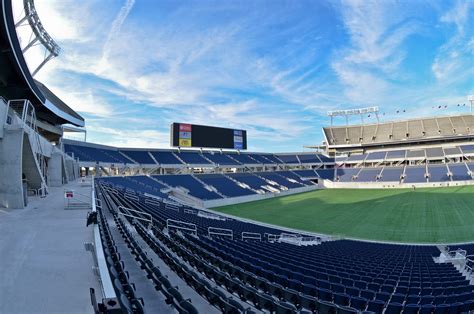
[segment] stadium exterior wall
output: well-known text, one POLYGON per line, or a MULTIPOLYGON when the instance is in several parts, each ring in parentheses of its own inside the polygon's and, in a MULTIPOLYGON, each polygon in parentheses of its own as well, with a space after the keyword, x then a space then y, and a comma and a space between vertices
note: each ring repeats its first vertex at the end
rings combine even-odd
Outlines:
POLYGON ((235 197, 222 199, 203 201, 203 208, 212 208, 237 204, 255 201, 278 197, 295 194, 316 190, 320 188, 320 186, 315 185, 313 186, 306 186, 304 187, 291 189, 277 193, 258 194, 254 195, 235 197))
POLYGON ((22 178, 23 148, 24 133, 23 130, 18 128, 14 129, 5 128, 4 132, 4 136, 0 143, 0 206, 10 208, 22 208, 26 205, 24 204, 22 178))

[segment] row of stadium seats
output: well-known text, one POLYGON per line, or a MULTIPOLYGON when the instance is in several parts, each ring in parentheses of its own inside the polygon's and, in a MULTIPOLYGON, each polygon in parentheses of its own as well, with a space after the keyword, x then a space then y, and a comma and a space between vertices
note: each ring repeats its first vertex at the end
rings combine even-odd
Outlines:
POLYGON ((376 163, 386 161, 420 160, 444 160, 448 158, 452 158, 474 156, 474 145, 461 145, 449 148, 435 147, 423 149, 405 150, 406 149, 401 150, 383 151, 371 152, 363 154, 354 154, 347 157, 338 157, 336 162, 342 163, 342 162, 350 164, 357 163, 355 164, 364 163, 376 163))
POLYGON ((474 115, 460 115, 458 116, 418 119, 403 121, 361 125, 333 127, 325 127, 323 130, 329 145, 353 145, 375 143, 382 143, 422 139, 442 137, 465 136, 474 134, 474 115))
POLYGON ((125 207, 140 211, 144 210, 151 214, 154 218, 164 226, 168 219, 184 222, 189 224, 193 224, 197 226, 197 232, 207 234, 209 227, 222 229, 233 230, 233 237, 242 238, 242 233, 275 234, 279 232, 277 229, 253 224, 230 218, 221 217, 215 220, 216 217, 207 215, 199 215, 199 211, 188 206, 185 206, 165 200, 160 200, 146 196, 143 191, 139 190, 135 191, 129 188, 125 188, 115 184, 109 180, 100 179, 96 179, 99 183, 102 190, 108 193, 113 194, 117 201, 124 205, 125 207))
POLYGON ((137 220, 128 219, 148 246, 168 249, 175 254, 172 263, 182 266, 172 268, 178 273, 206 300, 222 311, 232 308, 229 300, 239 300, 237 313, 249 312, 253 309, 275 313, 307 313, 311 312, 330 313, 353 313, 364 311, 379 313, 458 313, 474 310, 474 287, 451 263, 435 263, 433 257, 438 257, 441 251, 435 246, 396 245, 345 240, 328 241, 314 246, 300 246, 269 240, 265 233, 278 234, 284 232, 276 227, 272 229, 233 219, 234 226, 225 226, 233 231, 234 236, 212 236, 209 232, 209 226, 220 220, 201 217, 197 212, 165 210, 158 203, 150 204, 144 195, 134 199, 127 198, 125 191, 111 188, 107 182, 98 180, 96 186, 105 199, 111 200, 115 211, 121 205, 153 216, 152 234, 137 220), (197 228, 168 228, 163 232, 169 217, 188 223, 192 220, 197 228), (212 285, 196 284, 191 272, 202 273, 212 285), (243 239, 237 235, 245 231, 261 233, 260 240, 243 239))
POLYGON ((384 166, 386 167, 364 168, 336 168, 335 179, 339 182, 392 182, 413 183, 436 182, 444 182, 465 181, 474 179, 474 162, 461 163, 441 164, 413 165, 394 167, 384 166))
POLYGON ((149 194, 162 198, 168 197, 164 190, 178 188, 196 198, 203 200, 211 200, 278 192, 315 185, 312 180, 322 179, 340 182, 388 182, 411 183, 425 183, 466 181, 474 179, 474 162, 469 163, 436 164, 389 167, 391 166, 368 168, 346 168, 294 170, 266 172, 251 172, 229 173, 167 175, 143 176, 110 177, 101 179, 122 188, 149 194))
POLYGON ((244 165, 258 165, 297 164, 310 164, 333 163, 334 160, 321 154, 310 153, 288 154, 280 154, 236 153, 206 152, 192 151, 181 151, 181 152, 169 150, 147 150, 117 149, 91 146, 77 145, 70 143, 64 143, 64 149, 67 154, 73 155, 81 161, 86 162, 117 164, 159 165, 170 167, 177 167, 185 165, 203 166, 214 167, 214 166, 237 167, 244 165))

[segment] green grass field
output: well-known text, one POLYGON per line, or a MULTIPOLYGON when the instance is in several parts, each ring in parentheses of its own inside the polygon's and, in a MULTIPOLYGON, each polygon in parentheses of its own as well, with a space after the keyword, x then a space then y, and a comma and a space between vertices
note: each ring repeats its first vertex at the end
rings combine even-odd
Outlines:
POLYGON ((232 215, 296 229, 345 237, 364 239, 400 242, 431 243, 449 243, 474 241, 474 186, 443 188, 401 189, 327 189, 258 201, 215 208, 213 210, 232 215))

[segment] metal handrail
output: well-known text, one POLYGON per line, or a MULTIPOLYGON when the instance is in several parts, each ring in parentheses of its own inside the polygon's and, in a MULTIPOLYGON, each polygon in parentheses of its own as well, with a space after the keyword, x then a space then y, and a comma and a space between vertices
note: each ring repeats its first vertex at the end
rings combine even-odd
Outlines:
POLYGON ((232 240, 233 238, 233 230, 229 229, 213 227, 208 227, 208 236, 210 237, 213 235, 223 236, 230 237, 232 240))
POLYGON ((167 229, 173 228, 175 229, 189 231, 197 235, 197 228, 196 224, 189 223, 182 221, 171 219, 167 219, 166 222, 167 229))

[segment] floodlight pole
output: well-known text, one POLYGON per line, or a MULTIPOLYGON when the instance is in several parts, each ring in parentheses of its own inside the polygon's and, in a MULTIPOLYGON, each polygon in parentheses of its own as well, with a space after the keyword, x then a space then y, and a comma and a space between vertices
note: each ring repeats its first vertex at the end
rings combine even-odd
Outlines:
POLYGON ((474 99, 474 95, 470 95, 469 94, 468 99, 470 103, 470 113, 473 114, 474 99))

